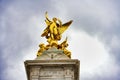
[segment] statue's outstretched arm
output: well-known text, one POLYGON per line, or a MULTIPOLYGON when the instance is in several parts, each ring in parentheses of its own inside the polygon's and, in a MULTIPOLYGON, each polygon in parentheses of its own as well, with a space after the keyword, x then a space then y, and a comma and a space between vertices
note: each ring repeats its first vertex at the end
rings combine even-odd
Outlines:
POLYGON ((45 15, 46 21, 47 19, 50 23, 51 21, 48 17, 48 13, 46 11, 45 15))

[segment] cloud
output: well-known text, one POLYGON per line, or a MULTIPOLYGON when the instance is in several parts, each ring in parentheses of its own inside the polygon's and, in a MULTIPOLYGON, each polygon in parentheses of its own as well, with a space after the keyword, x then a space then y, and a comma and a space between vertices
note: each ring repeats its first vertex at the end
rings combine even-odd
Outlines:
MULTIPOLYGON (((60 1, 58 4, 57 0, 56 3, 58 6, 56 7, 62 7, 60 6, 59 5, 59 3, 63 5, 66 7, 64 9, 65 9, 67 13, 66 15, 67 15, 74 18, 75 20, 74 24, 76 29, 79 28, 85 30, 90 33, 94 32, 93 33, 93 34, 101 31, 102 29, 105 30, 114 26, 112 25, 115 24, 117 22, 118 22, 119 19, 118 14, 118 9, 117 11, 116 6, 113 1, 103 0, 98 1, 94 0, 91 1, 87 0, 80 0, 82 1, 78 0, 74 1, 70 0, 72 1, 60 1), (79 24, 81 26, 75 26, 79 24)), ((62 10, 62 9, 60 10, 61 12, 62 10)), ((64 10, 62 11, 64 12, 64 10)))
POLYGON ((59 1, 53 0, 45 1, 35 0, 37 1, 27 0, 16 1, 12 0, 11 2, 2 1, 2 8, 0 8, 2 11, 0 15, 0 37, 1 35, 0 42, 0 49, 1 57, 0 55, 1 64, 0 68, 1 72, 1 76, 0 76, 2 80, 16 80, 26 79, 24 67, 24 61, 26 60, 33 59, 36 57, 36 53, 38 49, 38 46, 40 42, 46 42, 45 38, 41 38, 40 35, 44 28, 45 28, 44 18, 44 14, 47 10, 51 19, 52 17, 56 16, 59 17, 63 22, 67 22, 68 20, 73 19, 74 21, 72 25, 70 27, 63 35, 63 40, 67 35, 68 37, 69 46, 68 48, 72 53, 72 57, 81 61, 81 72, 80 70, 81 76, 81 80, 119 80, 120 68, 119 69, 120 64, 119 62, 120 58, 119 55, 120 57, 119 51, 120 53, 119 44, 120 44, 119 39, 120 39, 119 30, 120 22, 119 24, 120 18, 119 11, 118 9, 119 5, 117 2, 110 0, 102 0, 98 1, 94 0, 88 1, 90 0, 74 0, 76 1, 71 0, 67 1, 63 0, 59 1), (14 73, 17 73, 16 76, 13 76, 14 73))
POLYGON ((108 80, 107 78, 111 77, 109 76, 115 77, 116 77, 116 76, 119 71, 120 70, 118 65, 117 65, 113 56, 109 54, 109 49, 105 48, 104 44, 96 37, 91 36, 84 32, 80 32, 78 31, 74 32, 74 31, 67 32, 70 34, 70 32, 73 32, 75 33, 71 33, 71 39, 69 43, 71 44, 69 44, 70 46, 70 50, 72 51, 72 55, 75 60, 76 58, 80 60, 80 67, 81 79, 83 80, 87 80, 91 79, 96 80, 98 80, 93 78, 96 78, 101 77, 101 78, 103 77, 107 79, 108 80), (73 46, 75 47, 72 47, 73 46), (80 47, 77 47, 78 46, 80 47))
MULTIPOLYGON (((60 1, 58 4, 59 5, 59 3, 63 5, 65 5, 66 15, 65 19, 68 16, 72 17, 74 19, 73 28, 71 28, 77 31, 84 31, 90 35, 93 36, 97 36, 99 41, 100 39, 101 41, 104 45, 102 47, 103 49, 101 51, 94 49, 99 52, 103 51, 104 47, 106 49, 104 50, 109 49, 106 54, 107 55, 111 57, 107 58, 104 58, 109 61, 102 65, 109 67, 108 66, 107 63, 113 64, 110 66, 114 65, 114 66, 108 69, 112 72, 111 70, 115 68, 115 70, 114 74, 117 74, 113 76, 112 75, 111 73, 108 78, 106 74, 100 78, 100 73, 97 77, 97 75, 95 72, 96 75, 90 79, 94 80, 98 80, 97 78, 101 79, 102 80, 110 80, 111 77, 111 80, 118 80, 119 68, 120 65, 119 64, 120 56, 119 58, 120 53, 119 55, 120 50, 118 46, 120 42, 118 41, 120 37, 119 34, 120 34, 119 31, 120 22, 119 24, 120 18, 118 7, 117 3, 116 1, 100 0, 102 1, 91 0, 93 1, 86 0, 82 1, 84 0, 79 1, 77 0, 75 1, 60 1), (111 59, 113 60, 111 63, 111 59)), ((77 42, 76 44, 77 46, 81 39, 77 39, 79 40, 74 42, 77 42)), ((85 78, 85 80, 89 80, 90 78, 85 78)), ((77 50, 74 48, 75 52, 76 51, 81 49, 77 49, 77 50)), ((105 57, 105 55, 104 53, 106 52, 103 52, 104 55, 102 55, 100 55, 105 57)), ((102 71, 104 72, 100 71, 103 73, 107 70, 102 71)), ((77 35, 80 35, 80 33, 77 33, 77 35)), ((111 72, 107 72, 108 75, 111 72)), ((104 63, 104 61, 101 60, 102 58, 100 60, 104 63)), ((88 38, 88 42, 90 42, 89 40, 88 38)), ((56 6, 59 7, 61 7, 60 6, 56 6)), ((63 9, 59 10, 62 11, 62 10, 63 9)), ((72 44, 74 45, 76 43, 72 44)), ((95 46, 94 43, 93 45, 95 46)), ((86 70, 88 69, 87 67, 86 70)), ((55 2, 57 3, 57 1, 55 2)), ((83 44, 85 44, 84 42, 83 44)), ((95 44, 97 44, 96 42, 95 44)), ((87 59, 89 59, 88 57, 87 59)), ((90 60, 92 60, 91 58, 90 60)))

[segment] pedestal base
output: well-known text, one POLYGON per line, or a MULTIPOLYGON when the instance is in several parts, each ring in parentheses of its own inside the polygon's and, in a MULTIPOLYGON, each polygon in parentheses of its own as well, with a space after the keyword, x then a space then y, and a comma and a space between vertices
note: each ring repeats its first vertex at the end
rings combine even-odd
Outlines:
POLYGON ((79 60, 75 59, 68 59, 64 60, 29 60, 25 61, 25 66, 28 80, 79 80, 79 66, 80 64, 79 60))

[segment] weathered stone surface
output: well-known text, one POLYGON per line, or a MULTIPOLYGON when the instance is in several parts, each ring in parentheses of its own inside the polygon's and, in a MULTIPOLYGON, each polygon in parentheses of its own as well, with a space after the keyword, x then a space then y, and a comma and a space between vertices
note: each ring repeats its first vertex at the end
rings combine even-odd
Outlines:
POLYGON ((79 60, 75 59, 71 59, 63 53, 63 51, 58 49, 54 47, 51 48, 43 52, 43 54, 39 57, 38 57, 34 60, 29 60, 25 61, 25 66, 28 80, 79 80, 79 67, 80 63, 79 60))
POLYGON ((25 66, 27 74, 27 76, 28 80, 79 80, 79 60, 73 59, 69 59, 65 60, 29 60, 25 61, 25 66))
POLYGON ((53 47, 49 49, 45 51, 44 51, 42 55, 36 58, 36 60, 52 60, 50 59, 56 60, 67 59, 71 59, 69 57, 64 54, 63 50, 60 50, 55 47, 53 47))

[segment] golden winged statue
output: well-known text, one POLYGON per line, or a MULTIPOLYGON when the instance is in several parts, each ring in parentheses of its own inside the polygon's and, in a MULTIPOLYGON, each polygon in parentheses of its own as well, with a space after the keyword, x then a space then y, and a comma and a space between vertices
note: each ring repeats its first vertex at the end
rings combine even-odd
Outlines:
POLYGON ((48 43, 52 44, 51 45, 55 43, 57 44, 57 41, 61 40, 62 34, 66 29, 67 31, 67 29, 70 25, 72 22, 72 20, 69 21, 69 22, 62 24, 61 20, 57 18, 54 17, 51 21, 48 17, 47 11, 45 15, 46 19, 45 21, 47 26, 41 36, 44 37, 46 37, 48 39, 48 43))
MULTIPOLYGON (((63 31, 66 31, 68 27, 69 27, 72 22, 72 20, 69 21, 63 24, 62 24, 61 20, 55 17, 53 17, 51 21, 48 17, 47 11, 45 14, 45 19, 46 17, 45 21, 47 26, 46 27, 41 35, 41 36, 46 38, 48 43, 49 44, 45 46, 47 47, 47 46, 51 47, 55 46, 55 47, 59 48, 59 45, 62 45, 57 43, 59 42, 57 41, 60 41, 63 33, 65 32, 63 31)), ((39 50, 39 54, 40 53, 44 50, 39 50)), ((62 47, 65 47, 66 44, 62 44, 63 45, 65 45, 62 47)), ((68 41, 66 40, 65 40, 66 42, 68 41)), ((65 51, 65 48, 64 49, 65 51)), ((40 57, 40 54, 39 55, 40 57)))

